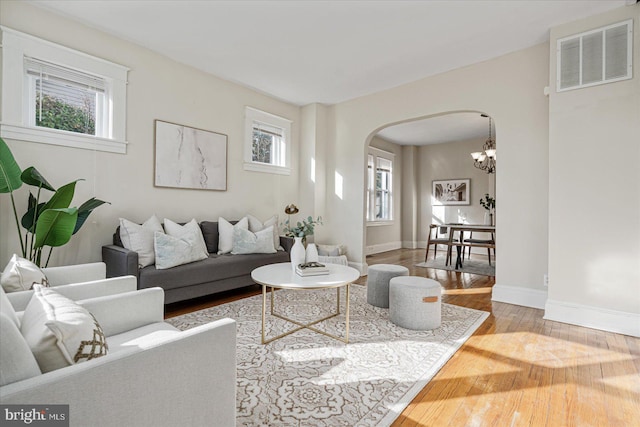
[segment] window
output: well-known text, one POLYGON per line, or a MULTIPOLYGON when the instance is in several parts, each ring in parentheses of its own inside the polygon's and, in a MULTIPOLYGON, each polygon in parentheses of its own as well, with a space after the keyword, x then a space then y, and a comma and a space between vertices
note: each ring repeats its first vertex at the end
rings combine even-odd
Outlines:
POLYGON ((367 222, 387 222, 393 220, 393 200, 392 189, 393 161, 394 154, 377 149, 371 148, 368 157, 368 177, 367 200, 367 222))
POLYGON ((126 86, 127 68, 2 26, 3 44, 2 121, 0 135, 6 138, 120 153, 126 153, 125 129, 126 109, 126 86))
POLYGON ((629 20, 624 22, 611 25, 557 40, 557 92, 581 88, 628 79, 632 78, 632 41, 633 21, 629 20))
POLYGON ((254 171, 290 175, 290 156, 291 140, 290 135, 291 121, 250 107, 246 107, 245 116, 245 156, 244 169, 254 171))

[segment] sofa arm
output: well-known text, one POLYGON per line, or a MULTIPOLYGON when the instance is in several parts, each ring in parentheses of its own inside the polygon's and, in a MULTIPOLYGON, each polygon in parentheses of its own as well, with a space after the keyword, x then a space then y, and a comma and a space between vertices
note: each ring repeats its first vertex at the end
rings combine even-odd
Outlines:
POLYGON ((57 286, 72 283, 76 283, 85 282, 102 279, 106 278, 106 265, 102 262, 53 267, 43 268, 42 270, 45 275, 46 276, 50 286, 57 286))
POLYGON ((280 238, 280 245, 284 248, 286 252, 290 253, 292 247, 294 243, 295 242, 293 238, 285 236, 279 236, 280 238))
POLYGON ((162 288, 156 287, 130 292, 78 301, 83 306, 97 319, 107 337, 155 323, 164 321, 164 292, 162 288))
MULTIPOLYGON (((55 286, 53 289, 63 295, 75 301, 128 292, 136 291, 137 287, 137 279, 133 276, 124 276, 108 279, 104 279, 81 283, 77 283, 55 286)), ((15 311, 24 311, 33 294, 33 290, 22 291, 9 293, 7 296, 15 311)))
POLYGON ((112 277, 132 275, 138 278, 139 277, 138 258, 138 253, 116 245, 106 245, 102 247, 102 257, 103 261, 106 265, 106 277, 112 277))
POLYGON ((217 321, 173 335, 162 341, 146 347, 124 350, 93 360, 57 370, 35 377, 0 387, 0 400, 4 404, 70 404, 70 426, 86 425, 89 419, 92 426, 112 426, 116 427, 132 425, 145 427, 189 425, 198 426, 213 425, 225 427, 236 425, 236 325, 232 319, 222 319, 217 321))

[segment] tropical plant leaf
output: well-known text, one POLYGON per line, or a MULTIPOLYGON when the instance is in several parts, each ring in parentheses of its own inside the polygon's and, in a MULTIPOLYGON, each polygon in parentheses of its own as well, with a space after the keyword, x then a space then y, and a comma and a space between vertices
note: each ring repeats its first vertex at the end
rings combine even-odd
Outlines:
POLYGON ((20 177, 21 172, 19 167, 8 146, 2 138, 0 138, 0 193, 10 193, 19 188, 22 184, 20 177))
POLYGON ((77 221, 78 213, 78 208, 60 208, 58 209, 48 209, 42 212, 38 219, 36 227, 36 238, 34 248, 39 248, 45 246, 55 247, 64 245, 70 240, 77 221))
POLYGON ((42 175, 35 167, 29 167, 23 171, 21 175, 21 179, 23 183, 37 187, 46 189, 54 192, 56 191, 46 179, 42 175))
MULTIPOLYGON (((29 197, 28 208, 27 212, 22 216, 21 222, 22 226, 29 232, 34 233, 35 231, 35 224, 37 220, 36 215, 36 206, 37 200, 30 191, 29 197)), ((40 216, 43 210, 46 203, 43 202, 37 205, 37 216, 40 216)))
POLYGON ((72 234, 76 234, 83 225, 86 220, 93 210, 101 205, 109 202, 102 201, 93 197, 81 205, 78 209, 78 216, 75 228, 72 234))
POLYGON ((76 183, 81 180, 76 180, 65 185, 59 188, 45 205, 45 209, 55 209, 68 208, 70 205, 74 195, 76 183))

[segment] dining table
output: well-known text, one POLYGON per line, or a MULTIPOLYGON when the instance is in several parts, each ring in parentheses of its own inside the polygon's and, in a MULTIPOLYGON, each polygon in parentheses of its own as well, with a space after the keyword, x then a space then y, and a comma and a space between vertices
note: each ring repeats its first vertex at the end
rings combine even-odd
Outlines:
POLYGON ((464 247, 472 247, 493 248, 495 251, 495 238, 493 243, 480 243, 464 242, 464 232, 473 232, 492 233, 492 236, 495 236, 496 229, 495 225, 472 224, 449 223, 440 225, 438 226, 448 228, 449 241, 448 242, 448 259, 451 259, 451 251, 455 245, 457 253, 455 268, 457 270, 463 267, 463 263, 461 255, 464 247), (458 239, 454 241, 454 236, 457 231, 458 233, 458 239))

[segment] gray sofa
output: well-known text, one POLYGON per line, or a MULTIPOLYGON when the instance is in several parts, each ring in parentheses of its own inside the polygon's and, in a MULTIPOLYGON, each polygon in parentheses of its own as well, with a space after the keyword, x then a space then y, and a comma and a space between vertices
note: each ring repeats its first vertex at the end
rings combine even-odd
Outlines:
POLYGON ((112 245, 106 245, 102 247, 102 258, 106 266, 106 274, 108 278, 120 276, 131 275, 138 277, 138 289, 157 287, 164 288, 166 304, 194 298, 243 287, 253 284, 250 274, 252 270, 258 267, 269 264, 289 261, 289 251, 293 243, 293 239, 281 236, 280 245, 286 250, 271 254, 259 254, 237 255, 228 254, 217 255, 219 238, 217 222, 203 221, 200 225, 210 258, 203 260, 167 269, 159 270, 153 265, 138 269, 138 253, 123 248, 118 227, 114 234, 112 245))

